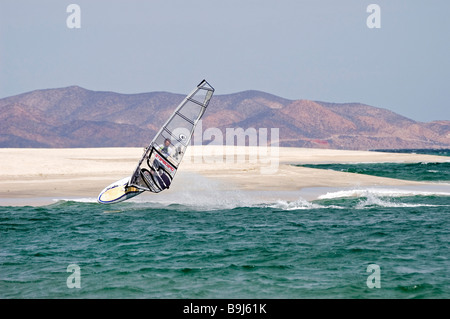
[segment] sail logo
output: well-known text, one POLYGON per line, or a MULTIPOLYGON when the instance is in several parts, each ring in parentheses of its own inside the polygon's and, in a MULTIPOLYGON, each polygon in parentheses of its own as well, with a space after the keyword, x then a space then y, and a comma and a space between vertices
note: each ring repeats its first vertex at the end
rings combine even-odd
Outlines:
POLYGON ((170 172, 174 172, 175 170, 175 168, 171 165, 162 157, 157 153, 155 153, 155 157, 158 161, 159 162, 167 168, 170 172))

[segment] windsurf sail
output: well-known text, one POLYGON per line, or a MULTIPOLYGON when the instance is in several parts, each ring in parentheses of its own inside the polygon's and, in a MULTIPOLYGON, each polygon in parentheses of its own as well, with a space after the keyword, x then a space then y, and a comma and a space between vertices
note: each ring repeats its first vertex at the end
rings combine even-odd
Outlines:
POLYGON ((143 155, 131 177, 127 187, 135 187, 141 190, 158 193, 169 187, 176 173, 190 141, 197 124, 203 115, 214 92, 214 88, 204 79, 177 107, 171 116, 158 132, 145 150, 143 155))

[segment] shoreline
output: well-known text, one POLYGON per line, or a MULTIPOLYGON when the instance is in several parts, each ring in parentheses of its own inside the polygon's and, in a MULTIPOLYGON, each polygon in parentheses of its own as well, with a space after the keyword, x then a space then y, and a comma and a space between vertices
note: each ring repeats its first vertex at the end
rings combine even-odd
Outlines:
MULTIPOLYGON (((176 194, 187 189, 202 192, 213 184, 215 189, 227 192, 238 191, 261 193, 265 197, 272 193, 280 197, 291 198, 305 193, 310 200, 318 196, 319 190, 368 186, 427 187, 439 185, 435 183, 409 181, 382 177, 293 166, 299 164, 347 163, 408 162, 450 162, 448 157, 420 154, 397 153, 283 147, 275 148, 208 146, 194 146, 189 147, 172 186, 169 190, 157 195, 154 199, 176 198, 176 194)), ((54 203, 54 199, 96 198, 99 192, 105 187, 115 181, 131 174, 142 154, 143 148, 126 148, 37 149, 0 149, 0 206, 39 206, 54 203)))

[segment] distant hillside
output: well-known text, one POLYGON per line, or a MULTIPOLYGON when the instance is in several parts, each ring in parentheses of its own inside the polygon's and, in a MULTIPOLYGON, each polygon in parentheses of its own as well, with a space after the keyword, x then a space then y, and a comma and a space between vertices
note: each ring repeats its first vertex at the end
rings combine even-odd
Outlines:
MULTIPOLYGON (((203 119, 203 128, 216 127, 222 130, 224 137, 227 128, 279 128, 280 146, 315 147, 342 149, 357 149, 450 148, 450 121, 436 121, 428 123, 417 122, 387 110, 358 103, 345 103, 341 104, 304 100, 289 100, 259 91, 245 91, 232 94, 214 96, 203 119)), ((65 88, 38 90, 6 98, 0 99, 0 147, 100 147, 123 146, 145 146, 182 100, 185 94, 158 92, 135 94, 120 94, 112 92, 90 91, 77 86, 65 88)))

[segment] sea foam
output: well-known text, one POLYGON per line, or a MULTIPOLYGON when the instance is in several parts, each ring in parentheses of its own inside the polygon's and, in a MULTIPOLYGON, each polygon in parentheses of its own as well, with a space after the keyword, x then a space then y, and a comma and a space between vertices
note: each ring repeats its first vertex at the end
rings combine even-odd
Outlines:
POLYGON ((325 194, 318 197, 318 199, 331 199, 351 197, 371 197, 375 196, 378 197, 397 197, 420 196, 450 196, 450 192, 430 191, 426 191, 403 189, 377 188, 367 188, 365 189, 356 189, 342 190, 333 192, 329 192, 325 194))

